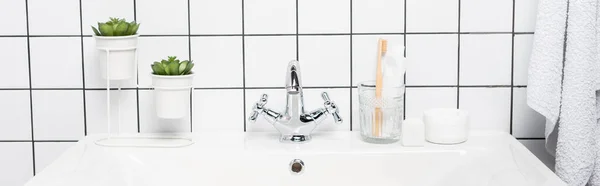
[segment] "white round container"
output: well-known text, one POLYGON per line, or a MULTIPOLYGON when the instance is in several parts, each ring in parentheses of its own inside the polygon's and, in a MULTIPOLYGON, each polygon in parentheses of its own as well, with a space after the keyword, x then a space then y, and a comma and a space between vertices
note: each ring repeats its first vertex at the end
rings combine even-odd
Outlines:
POLYGON ((101 74, 104 79, 115 80, 123 80, 132 78, 134 74, 137 44, 139 35, 133 35, 129 36, 94 36, 96 43, 96 47, 98 51, 97 57, 101 74), (107 61, 108 63, 108 69, 107 66, 107 61))
POLYGON ((468 139, 469 125, 468 121, 469 119, 469 115, 467 111, 457 109, 449 108, 438 108, 425 111, 423 115, 423 119, 425 126, 425 136, 426 140, 432 143, 443 144, 455 144, 464 142, 468 139))
POLYGON ((190 90, 192 86, 194 74, 176 76, 156 75, 152 74, 152 84, 154 88, 154 95, 156 111, 158 117, 166 119, 177 119, 182 118, 186 116, 190 113, 190 90))

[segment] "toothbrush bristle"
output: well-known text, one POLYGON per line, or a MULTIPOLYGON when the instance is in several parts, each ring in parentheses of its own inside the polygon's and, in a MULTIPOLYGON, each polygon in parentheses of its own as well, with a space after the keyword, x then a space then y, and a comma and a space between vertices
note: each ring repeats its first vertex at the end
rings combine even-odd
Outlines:
POLYGON ((387 51, 387 40, 383 39, 381 39, 381 49, 382 53, 388 52, 387 51))

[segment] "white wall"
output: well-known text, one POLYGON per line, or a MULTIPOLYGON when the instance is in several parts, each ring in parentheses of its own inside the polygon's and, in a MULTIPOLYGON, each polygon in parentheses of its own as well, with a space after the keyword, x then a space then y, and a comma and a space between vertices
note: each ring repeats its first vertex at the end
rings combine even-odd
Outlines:
POLYGON ((263 119, 252 125, 245 120, 252 104, 264 93, 270 94, 269 107, 279 109, 283 107, 284 68, 289 60, 300 59, 302 66, 307 108, 311 109, 321 106, 320 91, 327 91, 340 108, 346 123, 336 128, 330 119, 317 130, 358 130, 356 82, 373 79, 376 38, 383 37, 389 39, 391 45, 406 46, 406 55, 409 59, 405 109, 407 117, 419 117, 422 111, 434 107, 456 107, 473 112, 473 128, 499 130, 511 133, 551 165, 551 158, 543 150, 543 119, 525 105, 527 66, 533 34, 537 1, 533 0, 317 0, 172 0, 168 1, 130 0, 0 0, 0 63, 4 67, 0 77, 0 153, 0 186, 19 186, 47 165, 64 150, 87 134, 106 132, 105 82, 101 79, 94 55, 94 43, 90 26, 111 16, 140 21, 139 62, 139 78, 122 83, 122 130, 129 132, 149 132, 166 130, 164 126, 172 126, 182 131, 219 130, 242 131, 274 131, 263 119), (189 119, 167 125, 155 118, 150 85, 150 63, 170 55, 195 60, 195 110, 189 119))

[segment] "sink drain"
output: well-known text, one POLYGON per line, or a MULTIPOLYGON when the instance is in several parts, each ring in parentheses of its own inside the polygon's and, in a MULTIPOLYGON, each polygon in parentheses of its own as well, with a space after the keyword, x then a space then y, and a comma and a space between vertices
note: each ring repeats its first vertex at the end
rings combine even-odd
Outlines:
POLYGON ((290 170, 291 173, 294 174, 298 175, 303 173, 305 168, 305 165, 303 161, 299 159, 295 159, 291 161, 289 166, 290 170))

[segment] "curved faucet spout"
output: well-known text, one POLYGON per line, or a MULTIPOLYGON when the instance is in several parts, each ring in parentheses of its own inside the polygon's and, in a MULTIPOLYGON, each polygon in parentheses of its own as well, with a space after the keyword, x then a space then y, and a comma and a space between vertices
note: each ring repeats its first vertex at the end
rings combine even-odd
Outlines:
POLYGON ((299 63, 297 60, 293 60, 288 63, 288 65, 286 75, 286 89, 289 94, 295 94, 302 93, 302 89, 300 72, 299 63))

